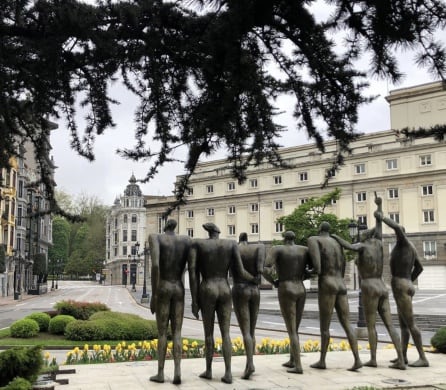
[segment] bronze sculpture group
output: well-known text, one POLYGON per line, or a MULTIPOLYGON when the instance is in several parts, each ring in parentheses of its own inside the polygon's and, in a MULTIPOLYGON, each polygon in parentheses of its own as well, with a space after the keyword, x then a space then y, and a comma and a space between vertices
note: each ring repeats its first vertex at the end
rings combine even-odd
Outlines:
POLYGON ((380 315, 389 333, 397 353, 397 358, 392 361, 391 368, 406 369, 407 362, 407 347, 411 335, 420 357, 408 366, 425 367, 429 365, 423 350, 421 335, 415 323, 412 310, 413 282, 423 270, 416 251, 408 240, 403 228, 383 215, 380 198, 374 197, 377 208, 374 214, 376 222, 375 227, 365 232, 358 243, 352 244, 335 235, 330 235, 330 225, 326 222, 321 223, 319 235, 308 238, 308 247, 295 244, 295 234, 290 231, 285 232, 283 245, 274 246, 266 253, 264 244, 248 244, 246 232, 240 235, 238 244, 233 240, 219 238, 220 230, 214 223, 207 223, 202 226, 208 233, 208 239, 192 239, 186 236, 175 236, 176 220, 167 220, 164 234, 150 234, 149 239, 152 262, 152 296, 150 306, 152 313, 156 314, 158 333, 158 373, 150 378, 151 382, 164 382, 164 367, 167 345, 167 332, 170 321, 173 340, 174 384, 181 384, 181 332, 184 310, 184 272, 188 268, 193 315, 198 319, 201 311, 205 337, 205 351, 206 369, 199 377, 212 380, 215 315, 217 317, 222 339, 222 350, 225 367, 224 376, 220 379, 225 383, 232 383, 231 360, 232 347, 229 331, 232 305, 242 333, 246 356, 246 366, 241 378, 249 379, 254 372, 255 331, 260 301, 259 284, 262 276, 277 288, 280 307, 290 341, 290 360, 283 364, 288 372, 302 374, 298 331, 305 304, 306 292, 303 281, 313 274, 318 276, 318 295, 321 341, 320 359, 310 367, 320 369, 326 369, 325 359, 330 339, 329 327, 333 311, 337 312, 340 322, 347 336, 354 358, 354 363, 350 370, 357 370, 363 366, 359 357, 357 339, 349 321, 349 309, 346 286, 344 281, 345 261, 342 247, 358 252, 357 266, 361 280, 362 300, 365 311, 370 348, 370 359, 365 366, 377 367, 376 352, 377 347, 376 312, 380 315), (383 267, 382 222, 394 229, 398 241, 390 254, 391 286, 397 307, 401 332, 401 340, 391 320, 388 291, 382 279, 383 267), (233 279, 232 291, 229 282, 230 274, 233 279))

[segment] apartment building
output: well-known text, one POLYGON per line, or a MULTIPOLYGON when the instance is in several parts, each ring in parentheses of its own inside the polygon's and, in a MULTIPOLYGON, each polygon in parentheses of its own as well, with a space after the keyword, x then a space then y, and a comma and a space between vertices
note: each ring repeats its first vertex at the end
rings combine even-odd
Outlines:
POLYGON ((106 280, 113 284, 131 285, 136 284, 141 284, 143 280, 144 274, 145 247, 148 233, 146 225, 147 221, 146 217, 145 198, 138 184, 134 175, 132 174, 122 196, 116 199, 107 217, 106 224, 106 251, 105 270, 106 280))

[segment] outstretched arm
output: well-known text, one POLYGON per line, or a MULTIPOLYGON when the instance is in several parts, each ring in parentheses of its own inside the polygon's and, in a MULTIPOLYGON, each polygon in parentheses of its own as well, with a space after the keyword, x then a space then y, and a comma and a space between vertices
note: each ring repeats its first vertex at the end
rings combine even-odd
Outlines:
POLYGON ((262 275, 264 269, 265 261, 265 246, 262 244, 260 244, 257 250, 256 267, 257 275, 262 275))
POLYGON ((239 249, 238 245, 234 242, 233 249, 232 247, 233 262, 231 263, 233 268, 233 272, 243 279, 247 280, 245 281, 252 282, 258 284, 260 283, 260 275, 256 276, 255 276, 250 273, 244 268, 239 249))
POLYGON ((312 263, 313 269, 313 273, 316 274, 320 274, 321 270, 321 261, 319 245, 317 239, 317 237, 310 237, 307 242, 308 252, 312 263))
POLYGON ((199 315, 200 306, 199 308, 198 290, 199 278, 197 264, 197 248, 192 244, 189 251, 188 260, 188 265, 189 277, 190 289, 192 301, 192 312, 194 316, 198 319, 199 315))
POLYGON ((159 261, 160 249, 159 244, 158 235, 151 234, 149 237, 149 245, 152 265, 151 268, 151 282, 152 292, 150 304, 150 309, 152 313, 156 313, 156 308, 157 294, 159 279, 159 261))
POLYGON ((275 259, 276 255, 274 247, 269 250, 269 251, 265 261, 265 265, 263 271, 263 275, 268 282, 269 282, 276 287, 278 287, 278 279, 275 278, 276 274, 275 269, 275 259))
POLYGON ((358 252, 362 248, 362 244, 360 243, 358 243, 352 244, 335 234, 332 234, 331 237, 333 237, 343 248, 351 250, 358 252))
POLYGON ((382 220, 383 222, 394 230, 397 238, 397 240, 403 240, 405 236, 404 231, 402 226, 401 226, 391 219, 387 217, 383 217, 382 220))
POLYGON ((382 198, 378 197, 375 190, 375 204, 377 205, 377 209, 374 214, 375 218, 375 228, 374 237, 379 240, 382 240, 382 221, 383 217, 382 206, 382 198))

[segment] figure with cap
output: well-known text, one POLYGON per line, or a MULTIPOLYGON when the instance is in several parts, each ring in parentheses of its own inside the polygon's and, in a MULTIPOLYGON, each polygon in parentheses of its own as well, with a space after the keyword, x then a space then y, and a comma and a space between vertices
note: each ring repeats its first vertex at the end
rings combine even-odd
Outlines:
POLYGON ((306 297, 306 291, 303 282, 309 271, 313 268, 307 247, 295 244, 295 233, 287 230, 284 234, 284 244, 273 246, 268 252, 265 264, 264 273, 265 278, 278 288, 278 296, 281 313, 284 319, 290 342, 290 360, 282 365, 288 368, 288 372, 292 373, 303 374, 300 355, 300 346, 298 332, 303 313, 306 297))
POLYGON ((376 328, 376 313, 378 312, 389 333, 393 344, 397 353, 397 357, 394 363, 389 367, 404 370, 406 367, 403 357, 400 338, 392 322, 389 299, 389 294, 382 278, 384 261, 383 256, 382 231, 382 222, 380 216, 382 216, 382 199, 375 194, 375 204, 377 205, 376 216, 377 215, 375 228, 368 230, 362 234, 360 242, 352 244, 344 240, 340 237, 336 235, 332 235, 341 245, 344 248, 358 252, 357 266, 361 280, 362 303, 364 308, 364 313, 367 325, 371 359, 363 365, 373 367, 377 367, 377 361, 376 356, 378 339, 376 328))
POLYGON ((225 367, 225 372, 221 380, 225 383, 232 383, 231 359, 232 347, 229 330, 232 307, 231 292, 228 279, 229 270, 233 276, 242 278, 251 283, 259 283, 259 277, 250 273, 244 269, 236 240, 219 239, 220 230, 214 223, 207 223, 202 226, 208 233, 209 239, 193 239, 189 257, 189 268, 190 286, 192 298, 192 312, 197 319, 201 310, 205 336, 205 349, 206 369, 199 377, 212 380, 212 365, 214 349, 214 323, 216 314, 218 319, 222 340, 222 349, 225 367))
MULTIPOLYGON (((234 310, 242 333, 247 361, 242 379, 249 379, 252 374, 255 370, 253 359, 256 346, 255 333, 260 301, 260 293, 258 283, 248 282, 237 274, 233 275, 232 297, 234 310)), ((253 244, 248 244, 247 232, 244 232, 239 235, 239 248, 240 254, 244 268, 251 274, 260 277, 262 273, 265 259, 265 247, 263 243, 253 244)))
POLYGON ((181 366, 182 342, 181 333, 184 311, 184 292, 183 277, 188 258, 191 241, 190 237, 174 235, 177 222, 173 219, 169 219, 165 224, 164 234, 149 234, 149 245, 152 263, 151 271, 152 293, 150 305, 151 312, 156 314, 156 318, 158 334, 158 374, 149 378, 153 382, 164 383, 164 367, 166 355, 168 327, 170 322, 173 340, 174 375, 173 384, 181 384, 181 366))
POLYGON ((321 343, 320 360, 310 366, 313 368, 326 369, 326 354, 328 350, 330 335, 329 329, 333 311, 335 308, 337 313, 339 320, 347 336, 354 358, 354 363, 350 370, 355 371, 362 367, 362 363, 359 356, 357 340, 353 330, 349 322, 349 307, 347 293, 347 289, 344 281, 345 263, 345 259, 341 246, 334 238, 330 236, 330 224, 325 221, 321 223, 318 236, 313 236, 308 238, 308 248, 312 263, 318 276, 318 296, 320 323, 321 343))

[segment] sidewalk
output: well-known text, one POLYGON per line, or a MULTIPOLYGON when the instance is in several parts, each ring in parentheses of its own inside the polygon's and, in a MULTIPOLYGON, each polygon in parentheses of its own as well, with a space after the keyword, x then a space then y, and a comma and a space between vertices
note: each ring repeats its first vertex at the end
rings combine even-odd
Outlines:
MULTIPOLYGON (((149 381, 149 377, 157 373, 157 361, 66 366, 63 368, 76 368, 76 374, 58 375, 57 379, 69 379, 69 385, 55 386, 59 390, 119 390, 124 388, 134 390, 157 389, 245 389, 288 389, 345 390, 367 385, 369 389, 403 388, 408 389, 446 389, 446 354, 428 354, 430 368, 408 368, 404 371, 387 368, 390 359, 395 357, 395 350, 379 349, 377 354, 378 360, 378 368, 364 367, 355 373, 347 370, 353 363, 352 352, 327 352, 327 370, 314 369, 308 366, 319 359, 319 353, 305 353, 301 354, 304 373, 301 375, 289 373, 280 365, 288 359, 288 355, 258 355, 254 357, 256 371, 250 380, 240 379, 247 359, 243 356, 232 357, 233 384, 221 383, 220 378, 224 373, 224 364, 222 358, 215 358, 213 364, 213 380, 199 379, 199 374, 205 370, 205 358, 183 359, 181 364, 182 372, 182 385, 175 385, 171 383, 173 376, 173 360, 166 360, 165 371, 165 383, 160 384, 149 381)), ((412 361, 418 357, 414 348, 409 353, 409 360, 412 361)), ((368 351, 361 351, 361 357, 364 363, 368 358, 368 351)))

